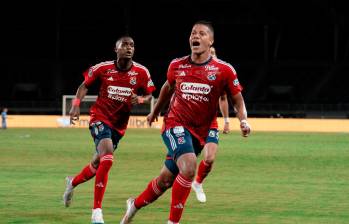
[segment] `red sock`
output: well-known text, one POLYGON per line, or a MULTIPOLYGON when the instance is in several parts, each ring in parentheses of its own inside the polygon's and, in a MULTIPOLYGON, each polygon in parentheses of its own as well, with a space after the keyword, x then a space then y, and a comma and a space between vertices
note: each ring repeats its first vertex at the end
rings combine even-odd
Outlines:
POLYGON ((178 174, 174 182, 172 189, 172 196, 171 207, 170 211, 169 220, 176 223, 181 219, 182 214, 185 204, 190 192, 192 180, 189 179, 185 177, 180 174, 178 174))
POLYGON ((111 154, 106 154, 100 158, 100 163, 96 173, 95 183, 94 196, 94 209, 102 207, 102 203, 104 194, 106 189, 108 178, 108 174, 113 162, 113 155, 111 154))
POLYGON ((206 163, 203 159, 200 163, 198 170, 198 172, 195 180, 196 180, 197 183, 202 183, 203 181, 209 173, 211 171, 212 167, 212 163, 210 164, 206 163))
POLYGON ((93 167, 91 163, 90 164, 83 168, 81 172, 73 178, 72 184, 74 187, 80 184, 89 180, 93 177, 94 177, 96 173, 96 169, 93 167))
POLYGON ((145 206, 153 202, 154 201, 163 194, 164 191, 158 186, 157 182, 158 178, 156 178, 149 182, 149 183, 147 187, 135 200, 135 207, 139 209, 140 208, 145 206))

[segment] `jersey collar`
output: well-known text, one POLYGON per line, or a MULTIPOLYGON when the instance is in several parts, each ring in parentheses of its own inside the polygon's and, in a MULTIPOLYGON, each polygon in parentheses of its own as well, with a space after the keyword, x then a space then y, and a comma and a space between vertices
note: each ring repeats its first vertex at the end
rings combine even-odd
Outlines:
POLYGON ((212 56, 211 56, 207 59, 208 60, 202 63, 196 63, 192 61, 191 56, 189 56, 189 63, 197 66, 201 66, 206 65, 210 63, 212 59, 212 56))
POLYGON ((134 64, 132 60, 132 64, 129 69, 124 70, 119 68, 117 65, 117 61, 115 59, 114 62, 115 70, 117 70, 119 72, 127 72, 129 71, 133 68, 134 64))

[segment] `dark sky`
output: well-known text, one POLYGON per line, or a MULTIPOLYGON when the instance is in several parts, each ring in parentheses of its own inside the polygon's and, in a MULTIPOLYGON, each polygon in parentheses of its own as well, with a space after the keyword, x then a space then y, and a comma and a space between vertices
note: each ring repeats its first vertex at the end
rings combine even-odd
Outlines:
MULTIPOLYGON (((0 93, 4 100, 16 100, 20 98, 15 87, 19 83, 34 83, 41 93, 34 97, 45 100, 50 99, 59 99, 62 94, 74 94, 78 85, 82 82, 81 72, 94 64, 115 58, 113 48, 117 38, 127 33, 134 37, 136 47, 135 60, 148 67, 157 86, 161 86, 164 81, 168 63, 174 58, 189 54, 188 39, 192 25, 195 21, 203 19, 212 21, 215 28, 215 45, 219 57, 233 64, 244 84, 255 88, 247 89, 247 100, 252 101, 264 100, 255 96, 261 95, 257 90, 263 88, 259 84, 255 84, 253 80, 269 80, 268 85, 284 85, 290 76, 284 70, 293 71, 301 76, 305 73, 315 77, 318 70, 325 75, 319 80, 320 95, 325 93, 324 84, 332 79, 327 74, 338 68, 329 67, 335 64, 342 64, 348 61, 349 30, 348 7, 341 1, 310 0, 306 1, 216 0, 188 1, 182 0, 170 0, 168 1, 87 1, 8 2, 9 6, 2 7, 2 65, 3 69, 0 93), (286 73, 280 80, 272 78, 277 73, 286 73)), ((340 67, 338 73, 334 71, 331 76, 338 76, 339 84, 345 79, 342 75, 347 68, 340 67)), ((296 94, 294 98, 300 102, 306 101, 296 94)), ((293 85, 297 85, 296 80, 288 80, 293 85)), ((313 99, 321 97, 316 95, 313 99)))

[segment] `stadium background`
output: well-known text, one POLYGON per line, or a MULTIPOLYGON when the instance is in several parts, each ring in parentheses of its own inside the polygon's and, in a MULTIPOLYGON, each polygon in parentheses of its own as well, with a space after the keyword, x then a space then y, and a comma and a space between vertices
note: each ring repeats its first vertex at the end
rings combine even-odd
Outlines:
POLYGON ((174 58, 189 54, 188 39, 192 25, 195 21, 203 19, 212 21, 215 29, 215 47, 220 58, 229 62, 236 68, 240 81, 245 88, 244 94, 250 116, 255 117, 271 117, 348 118, 349 100, 346 78, 349 71, 349 21, 348 8, 343 1, 330 1, 326 0, 306 1, 210 0, 197 1, 170 0, 166 1, 70 1, 9 3, 3 7, 2 22, 2 45, 0 107, 9 107, 9 114, 61 114, 62 95, 75 93, 77 87, 82 81, 81 73, 90 66, 105 60, 115 59, 113 48, 117 38, 127 33, 134 37, 136 45, 135 61, 148 66, 158 90, 153 94, 157 97, 159 88, 165 80, 165 76, 168 64, 174 58))
MULTIPOLYGON (((71 224, 87 223, 90 219, 94 180, 79 186, 74 197, 74 205, 68 209, 63 207, 61 197, 65 187, 64 178, 77 172, 89 161, 94 149, 88 128, 44 128, 47 123, 56 125, 56 119, 61 119, 62 94, 74 94, 82 79, 81 72, 90 65, 115 58, 113 50, 115 40, 128 31, 136 41, 135 60, 150 68, 156 87, 164 82, 168 64, 172 58, 189 54, 188 39, 192 23, 200 19, 212 20, 217 35, 215 46, 220 57, 234 65, 245 88, 244 94, 249 112, 253 132, 249 138, 240 137, 238 119, 231 119, 232 134, 220 136, 220 143, 214 170, 204 184, 209 203, 203 204, 197 202, 193 193, 189 197, 183 217, 183 223, 228 224, 232 223, 271 224, 345 224, 349 223, 349 149, 348 89, 347 83, 349 44, 349 11, 344 1, 326 1, 322 0, 304 1, 211 0, 193 1, 178 0, 150 1, 58 1, 28 2, 10 1, 0 7, 1 42, 0 107, 9 106, 8 131, 0 130, 0 223, 71 224), (279 116, 293 118, 287 119, 268 119, 279 116), (22 128, 12 128, 15 120, 22 128), (305 117, 322 119, 301 119, 305 117)), ((165 150, 158 129, 129 128, 116 153, 117 161, 111 171, 103 207, 105 223, 118 223, 124 212, 124 203, 127 198, 141 192, 151 178, 157 175, 162 166, 165 150)), ((167 191, 157 202, 141 210, 133 224, 145 224, 164 223, 167 219, 171 192, 167 191)), ((144 117, 138 120, 133 115, 129 126, 145 124, 144 117)), ((80 118, 87 126, 88 118, 80 118)))

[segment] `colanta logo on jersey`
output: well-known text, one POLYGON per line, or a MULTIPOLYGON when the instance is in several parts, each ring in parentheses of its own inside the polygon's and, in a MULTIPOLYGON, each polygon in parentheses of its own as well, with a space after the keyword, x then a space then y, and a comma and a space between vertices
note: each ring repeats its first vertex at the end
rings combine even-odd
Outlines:
POLYGON ((130 96, 132 93, 132 89, 127 87, 113 86, 108 86, 107 90, 109 94, 125 96, 130 96))
POLYGON ((108 86, 107 90, 108 94, 108 98, 122 102, 126 102, 128 97, 132 94, 132 90, 131 88, 116 86, 108 86))
POLYGON ((208 85, 206 84, 198 83, 184 82, 180 84, 180 88, 183 93, 203 94, 207 94, 210 93, 211 89, 212 88, 208 85))

